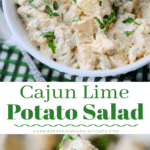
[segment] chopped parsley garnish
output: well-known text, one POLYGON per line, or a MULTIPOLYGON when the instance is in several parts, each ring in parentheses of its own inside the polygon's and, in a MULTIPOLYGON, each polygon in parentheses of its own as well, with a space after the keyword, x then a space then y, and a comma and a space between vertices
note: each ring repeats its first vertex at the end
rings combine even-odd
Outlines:
POLYGON ((63 145, 64 140, 68 140, 67 139, 74 141, 72 140, 75 140, 73 137, 67 134, 65 134, 60 144, 59 145, 59 150, 63 145))
POLYGON ((112 8, 115 13, 115 15, 117 15, 119 11, 119 7, 115 5, 117 4, 113 3, 112 8))
POLYGON ((73 0, 75 4, 76 2, 77 4, 77 0, 73 0))
POLYGON ((45 9, 47 10, 50 15, 52 12, 51 8, 47 5, 46 5, 45 9))
POLYGON ((100 26, 99 25, 100 29, 104 29, 105 27, 105 26, 99 19, 95 17, 94 19, 98 22, 100 26))
POLYGON ((72 22, 75 22, 81 20, 81 16, 79 14, 78 19, 73 19, 72 22))
POLYGON ((124 31, 124 32, 126 35, 128 37, 136 31, 124 31))
POLYGON ((56 39, 55 38, 54 34, 50 31, 43 33, 39 36, 48 37, 52 38, 50 39, 52 40, 56 39))
MULTIPOLYGON (((75 0, 73 0, 75 4, 76 3, 78 2, 75 0)), ((70 2, 71 6, 73 3, 71 2, 70 2)))
POLYGON ((114 18, 115 14, 113 11, 110 15, 111 16, 107 16, 107 15, 103 17, 104 20, 103 21, 105 25, 107 24, 111 24, 114 18))
POLYGON ((44 3, 49 3, 49 1, 47 0, 43 0, 44 3))
POLYGON ((27 14, 26 17, 29 18, 32 16, 29 14, 27 14))
POLYGON ((59 16, 59 14, 55 12, 53 12, 49 15, 52 16, 59 16))
POLYGON ((42 36, 48 40, 48 45, 50 49, 51 47, 52 52, 55 54, 56 47, 54 43, 53 45, 53 41, 55 38, 54 34, 52 32, 48 31, 49 32, 46 32, 39 35, 42 36))
POLYGON ((102 6, 102 1, 99 1, 99 6, 102 6))
POLYGON ((128 17, 130 18, 128 18, 124 20, 123 21, 124 25, 125 23, 129 23, 133 22, 137 25, 141 25, 139 24, 138 23, 133 20, 135 19, 128 17))
POLYGON ((58 4, 55 0, 53 3, 53 7, 56 11, 58 8, 58 4))
POLYGON ((50 16, 59 16, 59 14, 55 12, 52 12, 52 9, 47 5, 45 8, 48 12, 50 16))
POLYGON ((80 10, 81 10, 81 7, 77 6, 80 10))
POLYGON ((99 25, 100 29, 104 29, 107 24, 111 24, 115 15, 115 13, 113 12, 109 15, 111 16, 105 15, 103 18, 103 23, 97 18, 95 17, 94 19, 98 22, 100 26, 99 25))
POLYGON ((29 0, 29 3, 32 3, 33 1, 34 0, 29 0))
POLYGON ((56 48, 55 44, 51 43, 53 42, 48 42, 49 49, 50 47, 52 51, 55 55, 55 53, 56 48))
POLYGON ((36 7, 32 4, 30 5, 34 8, 36 7))
POLYGON ((80 68, 79 64, 76 68, 76 69, 80 69, 80 68))

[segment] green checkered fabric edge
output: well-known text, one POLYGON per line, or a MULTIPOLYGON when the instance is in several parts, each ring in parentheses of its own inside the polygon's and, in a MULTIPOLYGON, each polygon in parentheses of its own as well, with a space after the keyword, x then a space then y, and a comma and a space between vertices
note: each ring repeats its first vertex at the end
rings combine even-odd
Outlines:
MULTIPOLYGON (((37 69, 40 73, 43 78, 48 82, 119 82, 131 82, 135 81, 137 82, 146 81, 150 81, 150 64, 146 65, 143 67, 129 73, 120 75, 114 77, 110 76, 102 78, 103 77, 97 77, 93 78, 87 77, 80 77, 73 75, 69 75, 65 73, 61 72, 60 72, 45 65, 40 62, 31 56, 30 56, 32 61, 33 61, 37 69)), ((14 46, 10 46, 6 44, 0 42, 0 82, 33 82, 38 81, 33 77, 35 76, 34 71, 31 67, 31 70, 30 68, 26 62, 26 61, 20 50, 18 49, 14 46)))
MULTIPOLYGON (((6 44, 0 42, 0 81, 7 82, 11 82, 15 81, 22 82, 35 82, 34 76, 31 73, 31 71, 28 66, 22 54, 19 49, 18 49, 14 46, 10 46, 6 44)), ((71 77, 68 75, 64 73, 60 73, 60 72, 49 67, 41 63, 37 60, 33 58, 32 58, 36 66, 41 73, 43 77, 44 77, 46 81, 54 81, 69 82, 71 81, 71 77)))

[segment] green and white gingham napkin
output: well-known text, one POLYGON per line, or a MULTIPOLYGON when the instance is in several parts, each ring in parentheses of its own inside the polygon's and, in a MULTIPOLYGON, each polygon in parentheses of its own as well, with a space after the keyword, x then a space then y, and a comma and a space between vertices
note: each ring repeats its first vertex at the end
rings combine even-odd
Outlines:
POLYGON ((27 59, 25 59, 25 57, 29 54, 23 55, 21 52, 21 51, 14 46, 10 46, 1 42, 0 45, 0 81, 19 81, 17 82, 27 81, 31 82, 38 81, 63 81, 68 82, 66 81, 71 81, 71 79, 69 75, 56 71, 41 63, 35 59, 30 57, 29 55, 27 59), (32 60, 35 65, 31 68, 27 62, 27 61, 31 63, 32 60), (42 77, 36 77, 38 73, 42 77), (32 59, 30 60, 26 60, 28 59, 32 59))
POLYGON ((99 77, 94 78, 84 77, 80 77, 72 75, 73 76, 63 73, 62 73, 47 66, 43 64, 28 54, 18 43, 15 38, 11 33, 8 27, 6 22, 2 11, 1 0, 0 1, 0 81, 3 82, 43 82, 48 81, 55 82, 53 81, 60 82, 116 82, 120 81, 124 82, 137 81, 150 81, 150 64, 147 65, 137 70, 123 75, 119 75, 115 77, 111 77, 113 76, 103 78, 99 77))

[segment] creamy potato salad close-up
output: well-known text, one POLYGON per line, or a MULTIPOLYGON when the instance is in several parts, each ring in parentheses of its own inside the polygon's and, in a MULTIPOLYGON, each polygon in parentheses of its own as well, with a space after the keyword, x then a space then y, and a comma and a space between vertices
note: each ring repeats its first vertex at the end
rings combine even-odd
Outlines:
POLYGON ((28 33, 31 42, 36 46, 40 53, 62 65, 63 65, 77 69, 86 70, 107 70, 122 67, 135 62, 150 54, 150 49, 150 0, 14 0, 17 5, 17 11, 28 33))
POLYGON ((58 146, 61 147, 59 150, 149 150, 150 148, 147 147, 147 145, 145 145, 140 142, 135 139, 137 138, 130 137, 132 138, 127 137, 123 137, 120 139, 115 139, 115 141, 113 135, 112 137, 107 135, 104 136, 104 135, 100 138, 97 137, 96 139, 92 141, 86 140, 85 139, 80 137, 80 136, 73 137, 69 135, 64 135, 65 138, 62 139, 68 139, 72 140, 68 147, 67 148, 63 147, 62 144, 62 143, 58 146))

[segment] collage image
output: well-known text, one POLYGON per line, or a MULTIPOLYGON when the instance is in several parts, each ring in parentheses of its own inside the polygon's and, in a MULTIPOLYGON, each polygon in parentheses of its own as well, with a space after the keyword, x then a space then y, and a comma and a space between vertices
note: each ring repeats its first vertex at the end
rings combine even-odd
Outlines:
MULTIPOLYGON (((99 84, 103 82, 107 83, 116 82, 150 82, 150 0, 0 0, 0 82, 22 82, 26 83, 43 82, 48 83, 55 82, 56 84, 70 82, 73 84, 76 82, 86 82, 87 84, 91 82, 99 84)), ((150 150, 150 134, 40 134, 0 134, 0 150, 150 150)))

